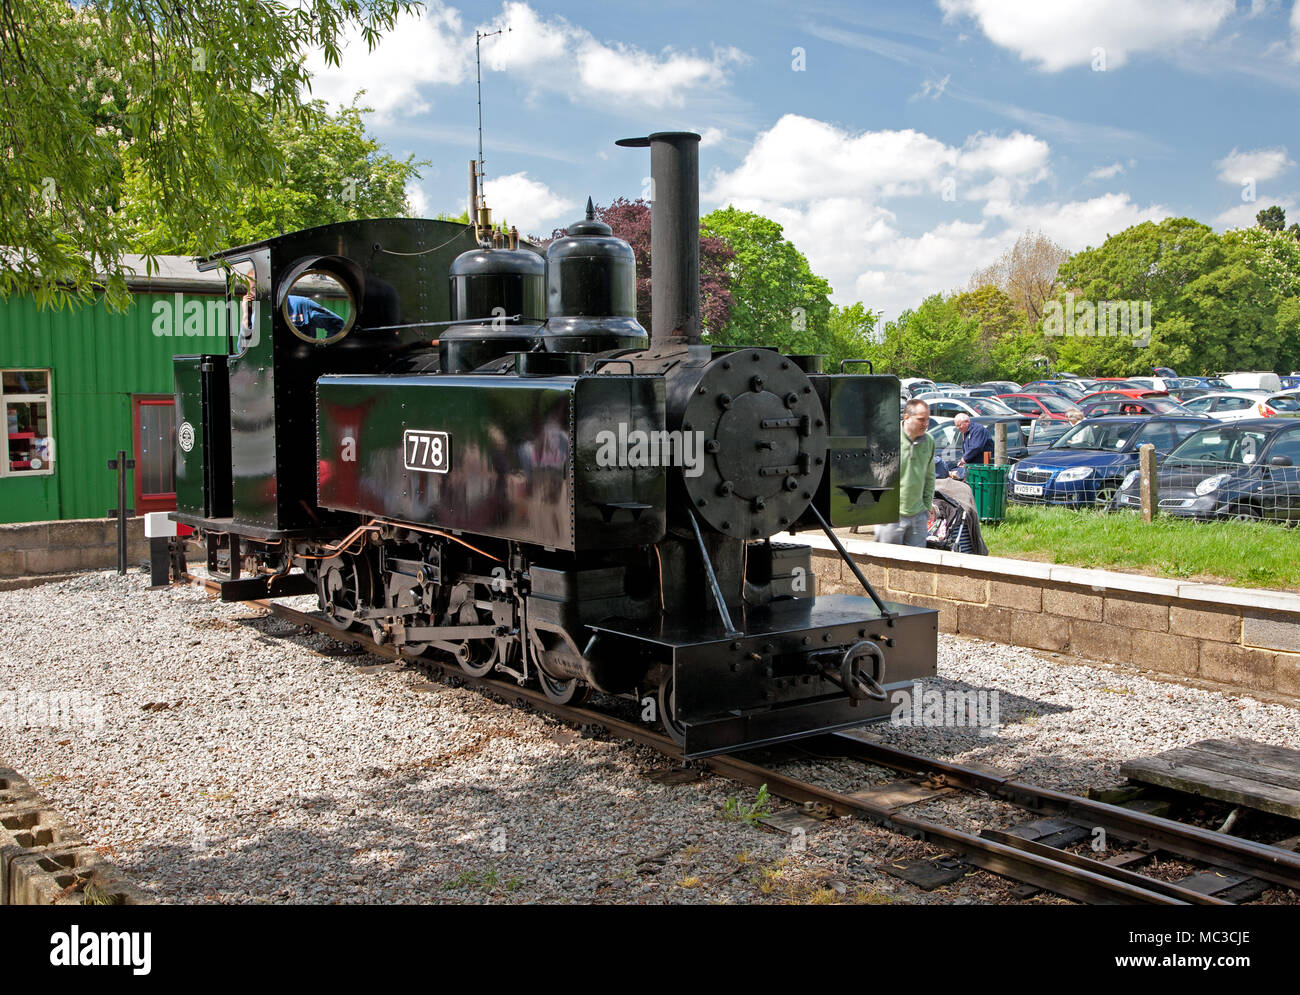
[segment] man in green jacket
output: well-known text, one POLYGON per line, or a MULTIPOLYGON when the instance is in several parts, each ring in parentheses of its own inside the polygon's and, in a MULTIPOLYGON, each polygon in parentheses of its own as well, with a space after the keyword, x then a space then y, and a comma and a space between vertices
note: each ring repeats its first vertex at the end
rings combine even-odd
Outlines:
POLYGON ((929 410, 925 400, 913 399, 905 406, 900 439, 900 517, 897 523, 881 525, 876 528, 876 540, 880 542, 925 547, 929 516, 935 490, 934 441, 926 432, 929 422, 929 410))

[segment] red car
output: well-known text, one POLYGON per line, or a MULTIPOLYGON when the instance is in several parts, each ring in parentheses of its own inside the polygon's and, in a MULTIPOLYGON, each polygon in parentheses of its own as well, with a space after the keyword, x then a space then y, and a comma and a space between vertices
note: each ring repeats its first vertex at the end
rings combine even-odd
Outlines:
POLYGON ((1078 406, 1066 398, 1053 394, 1013 393, 996 395, 997 398, 1010 406, 1019 413, 1035 419, 1044 418, 1051 420, 1068 420, 1068 412, 1078 406))
POLYGON ((1140 388, 1118 388, 1092 392, 1082 397, 1078 403, 1079 407, 1103 400, 1113 400, 1124 397, 1137 399, 1169 396, 1167 392, 1140 388))

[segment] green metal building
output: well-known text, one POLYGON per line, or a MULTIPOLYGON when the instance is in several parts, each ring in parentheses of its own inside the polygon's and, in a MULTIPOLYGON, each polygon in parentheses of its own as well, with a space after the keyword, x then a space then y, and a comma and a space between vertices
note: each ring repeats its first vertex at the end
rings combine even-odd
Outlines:
POLYGON ((0 524, 103 516, 117 504, 116 475, 105 466, 121 449, 137 462, 130 476, 135 512, 174 510, 173 354, 227 352, 229 320, 225 278, 220 272, 200 273, 187 257, 159 257, 160 270, 149 277, 140 258, 129 260, 138 275, 129 282, 133 301, 126 312, 113 313, 101 302, 79 307, 40 310, 29 296, 0 299, 0 402, 7 421, 0 458, 0 524))

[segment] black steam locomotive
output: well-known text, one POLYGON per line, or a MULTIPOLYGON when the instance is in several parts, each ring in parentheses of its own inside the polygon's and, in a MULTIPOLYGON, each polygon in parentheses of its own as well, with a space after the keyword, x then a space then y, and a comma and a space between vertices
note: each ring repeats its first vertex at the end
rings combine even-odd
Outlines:
POLYGON ((770 539, 780 533, 819 528, 839 547, 832 528, 897 519, 898 381, 892 376, 824 373, 820 357, 700 344, 697 135, 662 133, 618 143, 652 149, 653 334, 636 322, 634 254, 590 211, 542 254, 514 238, 489 240, 486 227, 423 220, 373 220, 330 225, 228 250, 201 263, 239 271, 251 282, 228 354, 176 358, 178 521, 198 528, 227 601, 312 592, 338 629, 363 628, 404 653, 448 652, 472 675, 499 672, 538 685, 556 702, 579 701, 590 690, 637 697, 691 756, 770 743, 888 716, 888 688, 936 672, 936 612, 881 601, 860 576, 866 596, 815 596, 809 547, 770 539))

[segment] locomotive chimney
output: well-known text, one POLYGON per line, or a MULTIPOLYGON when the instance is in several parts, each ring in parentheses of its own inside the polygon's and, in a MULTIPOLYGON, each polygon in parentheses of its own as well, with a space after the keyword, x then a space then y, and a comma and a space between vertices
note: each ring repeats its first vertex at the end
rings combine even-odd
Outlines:
POLYGON ((693 344, 701 341, 699 305, 699 209, 698 134, 687 132, 659 132, 646 137, 619 140, 616 144, 625 147, 647 147, 651 148, 652 212, 651 254, 652 284, 651 342, 659 342, 676 338, 693 344))

